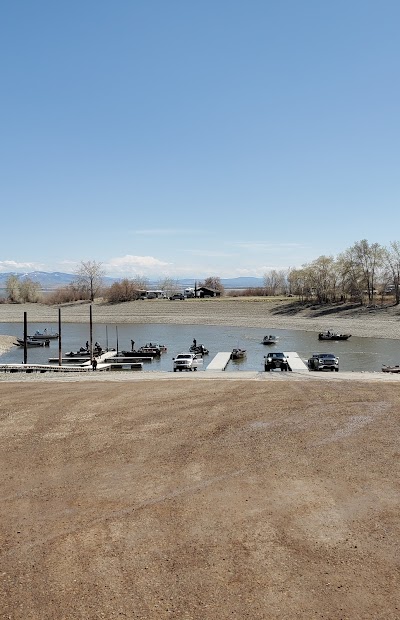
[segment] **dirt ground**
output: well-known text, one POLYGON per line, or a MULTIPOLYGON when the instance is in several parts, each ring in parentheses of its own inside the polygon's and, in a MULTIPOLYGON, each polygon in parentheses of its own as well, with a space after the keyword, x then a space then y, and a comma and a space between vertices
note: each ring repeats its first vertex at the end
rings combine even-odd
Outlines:
POLYGON ((0 384, 0 477, 2 493, 0 508, 0 618, 12 620, 89 620, 121 618, 155 620, 170 618, 186 620, 269 619, 400 620, 399 430, 400 390, 397 382, 319 381, 209 381, 197 380, 60 382, 56 381, 4 382, 0 384))

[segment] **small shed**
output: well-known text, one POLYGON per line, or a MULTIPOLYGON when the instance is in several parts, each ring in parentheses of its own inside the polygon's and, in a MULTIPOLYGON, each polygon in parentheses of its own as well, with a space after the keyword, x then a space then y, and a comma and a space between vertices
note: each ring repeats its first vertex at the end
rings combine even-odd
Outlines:
POLYGON ((197 296, 201 298, 214 297, 219 297, 221 294, 221 292, 207 287, 202 286, 197 288, 197 296))

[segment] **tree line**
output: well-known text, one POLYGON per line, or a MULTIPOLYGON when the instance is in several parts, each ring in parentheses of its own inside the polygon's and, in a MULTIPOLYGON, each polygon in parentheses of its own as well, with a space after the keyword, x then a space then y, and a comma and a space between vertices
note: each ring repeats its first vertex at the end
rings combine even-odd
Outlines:
MULTIPOLYGON (((104 286, 105 271, 101 262, 93 261, 82 261, 75 272, 75 278, 70 284, 56 289, 44 297, 39 283, 35 282, 27 276, 22 277, 12 274, 6 281, 7 301, 14 303, 22 303, 43 301, 50 305, 66 303, 85 300, 92 301, 97 297, 101 297, 109 303, 117 303, 138 300, 143 292, 149 289, 149 279, 143 276, 137 276, 116 281, 108 287, 104 286)), ((168 298, 175 293, 180 292, 181 287, 177 280, 170 278, 163 278, 158 281, 157 288, 163 291, 168 298)), ((210 277, 198 283, 198 286, 205 286, 223 292, 223 286, 219 277, 210 277)))
MULTIPOLYGON (((302 301, 313 301, 319 303, 331 303, 348 300, 363 303, 373 304, 377 297, 389 292, 393 295, 396 304, 400 304, 400 242, 393 241, 386 247, 363 239, 357 242, 336 257, 323 255, 299 268, 290 268, 286 270, 271 270, 265 273, 263 279, 264 286, 243 291, 242 295, 295 295, 302 301)), ((92 300, 100 296, 110 303, 117 303, 139 299, 142 291, 149 289, 149 282, 146 277, 140 276, 125 278, 105 287, 103 281, 105 274, 102 263, 94 261, 82 261, 76 271, 74 280, 71 284, 57 289, 47 296, 46 303, 57 304, 82 300, 92 300)), ((6 283, 7 300, 16 303, 41 301, 41 286, 27 277, 22 278, 11 274, 6 283)), ((167 297, 179 291, 180 285, 175 279, 163 278, 157 284, 158 289, 164 291, 167 297)), ((197 283, 198 287, 205 286, 224 294, 224 288, 219 277, 214 276, 197 283)))
POLYGON ((318 303, 331 303, 348 300, 364 303, 373 304, 377 297, 389 293, 393 295, 396 304, 400 304, 400 242, 392 241, 387 248, 377 243, 370 243, 365 239, 355 243, 336 257, 328 256, 321 256, 310 263, 304 265, 299 269, 291 268, 285 272, 272 270, 264 275, 264 286, 265 294, 273 295, 280 294, 290 294, 298 296, 302 302, 314 300, 318 303))

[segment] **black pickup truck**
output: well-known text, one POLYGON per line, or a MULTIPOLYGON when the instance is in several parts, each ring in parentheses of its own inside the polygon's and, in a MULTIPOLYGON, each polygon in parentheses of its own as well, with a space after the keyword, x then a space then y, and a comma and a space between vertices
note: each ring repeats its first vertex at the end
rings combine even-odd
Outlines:
POLYGON ((281 371, 286 371, 291 370, 289 365, 288 360, 285 354, 281 352, 272 352, 264 356, 265 360, 264 361, 264 367, 265 371, 268 371, 280 368, 281 371))

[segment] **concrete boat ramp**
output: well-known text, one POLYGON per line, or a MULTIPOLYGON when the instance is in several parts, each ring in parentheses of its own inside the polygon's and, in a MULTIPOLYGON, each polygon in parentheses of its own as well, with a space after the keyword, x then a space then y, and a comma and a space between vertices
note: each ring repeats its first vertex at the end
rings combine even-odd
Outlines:
MULTIPOLYGON (((225 371, 227 367, 231 357, 231 352, 219 352, 206 367, 205 371, 225 371)), ((284 353, 288 359, 290 371, 301 372, 309 372, 307 367, 300 357, 297 352, 284 352, 284 353)))
POLYGON ((299 356, 297 352, 284 352, 284 354, 288 359, 289 367, 291 371, 302 372, 309 372, 309 370, 307 366, 299 356))
MULTIPOLYGON (((73 357, 62 358, 61 365, 58 365, 58 358, 49 358, 49 364, 6 364, 0 365, 0 371, 16 373, 17 372, 33 373, 58 372, 64 373, 75 372, 93 372, 91 363, 89 358, 73 357)), ((114 351, 108 351, 97 357, 97 371, 124 370, 143 370, 143 362, 152 362, 152 357, 140 358, 126 357, 119 354, 114 351)), ((231 352, 218 352, 205 369, 205 371, 223 372, 227 369, 231 356, 231 352)), ((309 372, 308 368, 296 352, 284 352, 288 360, 290 370, 296 372, 309 372)))
POLYGON ((219 352, 207 366, 205 371, 224 371, 228 364, 231 356, 231 352, 219 352))

